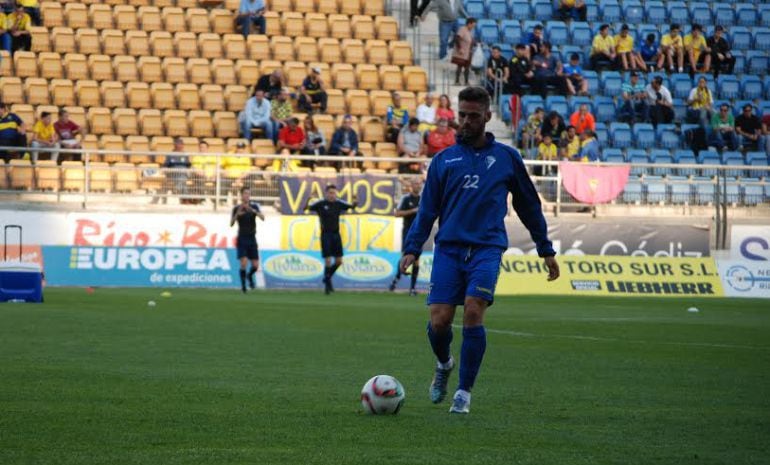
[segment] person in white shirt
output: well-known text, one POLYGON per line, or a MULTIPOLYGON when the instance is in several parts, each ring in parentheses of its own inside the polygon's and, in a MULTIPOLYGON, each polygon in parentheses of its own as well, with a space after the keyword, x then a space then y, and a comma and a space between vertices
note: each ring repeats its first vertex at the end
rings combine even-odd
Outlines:
POLYGON ((264 97, 264 92, 260 89, 256 89, 254 96, 247 101, 244 109, 239 115, 239 122, 241 126, 242 137, 250 141, 252 140, 252 128, 263 128, 265 138, 274 141, 274 126, 271 117, 271 104, 269 100, 264 97))
POLYGON ((666 87, 662 85, 663 80, 660 76, 656 76, 651 83, 647 85, 646 89, 648 106, 650 113, 650 119, 654 127, 658 124, 668 124, 672 122, 674 118, 673 101, 670 91, 666 87))
POLYGON ((435 128, 436 118, 436 110, 433 104, 433 96, 431 93, 427 93, 424 98, 424 103, 418 106, 416 113, 416 117, 419 121, 420 125, 418 130, 421 132, 435 128))

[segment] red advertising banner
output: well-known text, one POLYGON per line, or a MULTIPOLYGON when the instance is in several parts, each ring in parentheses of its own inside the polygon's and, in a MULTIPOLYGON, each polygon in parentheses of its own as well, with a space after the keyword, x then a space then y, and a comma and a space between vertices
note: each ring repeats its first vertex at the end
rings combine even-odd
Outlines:
POLYGON ((607 167, 575 162, 560 162, 563 186, 574 198, 583 203, 594 205, 608 202, 618 197, 623 191, 627 182, 630 171, 630 165, 607 167))

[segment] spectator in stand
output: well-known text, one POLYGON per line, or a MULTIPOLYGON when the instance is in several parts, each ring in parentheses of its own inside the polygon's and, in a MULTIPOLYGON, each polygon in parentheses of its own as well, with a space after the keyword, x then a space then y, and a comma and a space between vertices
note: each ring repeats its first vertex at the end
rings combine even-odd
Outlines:
POLYGON ((40 5, 38 0, 18 0, 18 4, 22 6, 24 10, 30 17, 33 26, 42 26, 41 16, 40 9, 40 5))
POLYGON ((272 100, 280 94, 285 86, 283 73, 281 69, 275 69, 272 73, 261 76, 258 80, 255 88, 263 91, 265 96, 268 100, 272 100))
POLYGON ((533 63, 535 79, 534 78, 533 90, 544 98, 547 96, 547 85, 555 86, 559 95, 567 95, 567 78, 564 76, 562 63, 551 52, 551 44, 546 42, 541 46, 541 54, 537 55, 533 58, 533 63))
POLYGON ((559 113, 555 111, 551 111, 547 116, 541 126, 541 136, 544 137, 548 135, 554 143, 558 145, 562 134, 566 129, 566 127, 563 119, 559 113))
POLYGON ((643 69, 647 70, 647 66, 649 63, 649 71, 652 72, 655 70, 655 64, 660 57, 659 47, 656 41, 656 37, 654 33, 649 33, 640 47, 639 55, 645 65, 643 69))
POLYGON ((253 140, 252 129, 259 128, 263 130, 265 138, 274 141, 274 126, 271 117, 271 102, 265 98, 263 90, 257 89, 254 94, 246 103, 245 109, 239 115, 242 137, 249 141, 253 140))
MULTIPOLYGON (((8 105, 4 103, 0 103, 0 147, 26 147, 26 131, 24 123, 15 113, 11 113, 8 105)), ((18 157, 18 151, 8 151, 2 150, 0 153, 6 162, 12 157, 18 157)))
POLYGON ((317 128, 314 121, 311 117, 307 117, 304 121, 305 143, 301 153, 305 155, 324 155, 326 152, 326 141, 324 133, 317 128))
POLYGON ((450 128, 449 121, 445 118, 439 118, 435 128, 425 134, 425 155, 432 157, 446 148, 455 144, 456 142, 456 134, 454 129, 450 128))
POLYGON ((687 123, 697 123, 706 128, 709 126, 713 112, 712 108, 713 102, 713 97, 708 85, 705 77, 700 77, 697 86, 690 91, 687 101, 688 106, 687 113, 687 123))
POLYGON ((693 24, 691 28, 691 33, 685 36, 683 42, 684 47, 690 66, 690 75, 693 76, 698 72, 698 66, 702 65, 702 72, 708 73, 710 69, 711 59, 711 50, 708 46, 705 38, 702 33, 702 27, 698 24, 693 24))
POLYGON ((770 112, 766 113, 768 114, 763 115, 762 122, 762 131, 764 139, 765 145, 765 151, 768 156, 770 156, 770 112))
POLYGON ((735 121, 728 104, 721 104, 719 112, 714 114, 711 123, 711 135, 709 144, 714 146, 721 150, 726 147, 730 150, 737 150, 738 146, 738 138, 735 129, 735 121))
POLYGON ((453 40, 459 29, 458 18, 467 18, 468 16, 462 0, 431 0, 428 10, 432 11, 436 11, 439 22, 439 59, 443 60, 447 57, 448 46, 453 40))
POLYGON ((451 62, 456 65, 455 80, 455 85, 460 85, 460 75, 463 74, 466 87, 469 83, 469 78, 471 59, 475 42, 474 35, 474 30, 477 20, 474 18, 468 18, 464 27, 460 28, 455 36, 453 53, 451 62))
POLYGON ((243 182, 250 173, 252 169, 252 163, 251 158, 247 155, 246 150, 247 144, 241 141, 237 143, 235 149, 229 152, 222 162, 222 166, 224 173, 224 184, 223 189, 229 191, 232 186, 243 185, 243 182), (241 183, 233 182, 240 179, 241 183))
POLYGON ((56 162, 58 159, 60 145, 58 136, 54 128, 51 112, 42 112, 38 121, 34 124, 32 129, 31 152, 31 158, 33 164, 37 163, 39 153, 38 149, 42 148, 47 149, 51 149, 54 151, 45 152, 45 155, 49 155, 51 160, 56 162))
POLYGON ((593 130, 587 130, 580 134, 580 150, 577 156, 577 160, 583 162, 594 162, 600 160, 600 146, 593 130))
POLYGON ((536 148, 542 140, 541 131, 544 120, 544 108, 538 107, 533 114, 528 117, 526 125, 522 133, 522 147, 524 152, 527 157, 531 156, 536 148))
POLYGON ((735 119, 736 132, 739 137, 739 144, 744 151, 755 151, 760 149, 760 140, 762 136, 762 123, 759 117, 753 114, 753 106, 750 104, 745 104, 742 110, 742 114, 735 119))
POLYGON ((18 3, 14 12, 6 16, 6 33, 11 35, 11 55, 17 51, 31 51, 31 31, 30 33, 31 20, 30 15, 26 13, 24 7, 18 3))
MULTIPOLYGON (((61 109, 58 114, 58 119, 54 124, 54 128, 59 138, 62 149, 81 149, 82 145, 79 138, 84 135, 82 128, 73 121, 69 119, 68 111, 61 109)), ((81 158, 79 154, 76 158, 81 158)))
POLYGON ((617 119, 633 124, 640 122, 646 121, 648 116, 647 96, 644 85, 639 82, 639 75, 636 71, 632 71, 629 76, 629 80, 622 85, 622 95, 623 103, 618 111, 617 119))
POLYGON ((521 96, 524 92, 521 85, 533 87, 534 73, 532 68, 532 64, 527 51, 527 47, 523 44, 517 44, 515 47, 515 56, 511 59, 509 85, 511 91, 521 96))
MULTIPOLYGON (((306 139, 304 131, 299 125, 299 120, 293 117, 288 119, 288 124, 281 129, 278 136, 277 149, 280 154, 288 155, 289 154, 300 154, 305 145, 306 139)), ((283 163, 287 160, 275 159, 272 167, 274 171, 279 171, 283 167, 285 171, 294 172, 300 167, 300 161, 291 159, 287 163, 283 163)))
POLYGON ((437 120, 443 118, 448 120, 450 128, 451 127, 456 129, 457 123, 455 118, 455 114, 451 107, 451 102, 448 95, 442 94, 439 98, 439 102, 438 107, 436 111, 436 116, 437 120))
POLYGON ((6 30, 7 17, 4 11, 0 9, 0 49, 7 51, 10 54, 12 51, 12 38, 10 34, 6 30))
MULTIPOLYGON (((166 172, 166 178, 170 180, 173 186, 173 191, 179 195, 187 195, 187 182, 189 178, 189 170, 192 166, 189 158, 185 151, 184 143, 181 137, 175 137, 173 143, 173 152, 167 154, 164 162, 163 167, 168 169, 166 172)), ((184 198, 179 201, 184 204, 189 203, 191 199, 184 198)))
POLYGON ((669 69, 672 73, 678 69, 679 74, 683 72, 684 54, 684 48, 682 36, 680 34, 680 26, 677 24, 672 24, 667 34, 663 35, 660 44, 660 54, 658 60, 657 66, 659 70, 669 69), (675 68, 675 58, 677 68, 675 68))
POLYGON ((319 67, 314 67, 309 75, 304 80, 300 89, 300 95, 298 103, 299 109, 311 115, 313 114, 313 104, 319 104, 319 113, 325 113, 327 108, 327 94, 325 90, 324 84, 321 78, 321 71, 319 67))
POLYGON ((241 0, 238 14, 236 18, 236 23, 240 26, 243 36, 246 37, 251 34, 252 26, 256 26, 256 34, 265 34, 266 30, 266 21, 264 16, 265 8, 264 0, 241 0))
POLYGON ((596 130, 596 125, 594 116, 590 112, 587 104, 581 104, 578 109, 578 110, 573 113, 570 118, 570 125, 575 127, 578 135, 580 135, 587 130, 594 131, 596 130))
POLYGON ((335 131, 332 138, 329 150, 329 155, 337 155, 350 157, 354 157, 358 155, 358 135, 352 127, 352 117, 349 115, 345 115, 342 126, 335 131))
POLYGON ((658 124, 668 124, 672 122, 674 118, 673 101, 670 91, 664 86, 662 77, 656 76, 646 88, 647 100, 647 104, 651 121, 656 128, 658 124))
POLYGON ((419 130, 422 132, 433 129, 436 122, 436 108, 433 107, 433 96, 429 91, 424 98, 424 102, 417 107, 416 116, 420 123, 419 130))
POLYGON ((562 133, 559 144, 561 159, 570 160, 575 158, 579 152, 580 148, 580 140, 576 132, 576 128, 573 126, 567 126, 566 130, 562 133))
MULTIPOLYGON (((411 118, 406 126, 401 130, 397 140, 397 148, 399 157, 409 159, 420 158, 423 152, 422 141, 422 134, 418 129, 420 121, 415 118, 411 118)), ((400 174, 417 174, 421 172, 421 165, 418 161, 414 163, 399 163, 398 170, 400 174)))
POLYGON ((585 22, 587 17, 587 8, 584 0, 560 0, 559 3, 558 13, 562 21, 576 20, 585 22))
POLYGON ((396 143, 399 134, 402 128, 408 123, 410 116, 407 109, 402 106, 401 97, 399 93, 393 91, 391 98, 393 103, 387 108, 386 121, 387 128, 386 131, 386 141, 393 143, 396 143))
POLYGON ((584 79, 582 67, 580 65, 580 56, 576 53, 572 53, 570 56, 569 64, 564 67, 564 74, 567 78, 566 83, 569 95, 574 95, 578 94, 584 96, 589 95, 588 88, 588 81, 584 79))
MULTIPOLYGON (((537 154, 537 160, 544 161, 556 161, 558 158, 558 149, 550 134, 544 133, 542 138, 542 142, 539 144, 537 154)), ((544 166, 536 165, 534 171, 535 175, 539 176, 544 175, 549 175, 554 171, 553 166, 544 166)))
POLYGON ((274 128, 273 133, 276 134, 284 127, 288 125, 293 111, 292 105, 289 99, 289 88, 283 88, 276 98, 271 103, 271 120, 272 118, 274 128))
POLYGON ((543 26, 539 24, 535 25, 532 32, 528 33, 527 38, 527 58, 530 58, 541 53, 541 48, 544 43, 543 32, 543 26))
MULTIPOLYGON (((221 161, 217 156, 210 154, 209 145, 205 140, 200 140, 198 148, 198 154, 191 156, 191 165, 193 169, 193 177, 199 179, 199 181, 193 183, 199 190, 205 186, 205 180, 215 181, 217 173, 217 165, 221 165, 221 161)), ((199 195, 204 193, 199 191, 199 195)))
POLYGON ((638 69, 642 71, 646 70, 646 65, 640 55, 634 51, 634 38, 629 33, 629 27, 627 24, 623 24, 619 35, 614 38, 618 59, 623 71, 638 69))
POLYGON ((609 69, 617 69, 617 56, 615 48, 615 41, 612 35, 610 35, 609 24, 604 24, 600 26, 599 32, 594 38, 592 44, 590 58, 591 69, 598 70, 600 62, 604 62, 609 61, 609 69))
POLYGON ((721 71, 727 74, 732 74, 736 60, 732 54, 730 45, 723 35, 725 30, 722 25, 717 25, 714 31, 714 35, 707 40, 707 45, 710 51, 713 67, 712 69, 715 79, 721 71))
POLYGON ((501 48, 495 44, 491 49, 491 55, 487 63, 486 74, 486 88, 489 94, 494 96, 496 87, 500 89, 501 94, 505 94, 509 93, 509 88, 508 83, 510 79, 510 71, 507 59, 501 55, 501 48))

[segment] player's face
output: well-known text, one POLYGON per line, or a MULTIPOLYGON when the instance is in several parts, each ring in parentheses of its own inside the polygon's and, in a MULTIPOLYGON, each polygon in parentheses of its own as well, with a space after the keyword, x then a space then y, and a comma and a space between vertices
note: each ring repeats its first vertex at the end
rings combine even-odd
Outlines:
POLYGON ((465 101, 461 101, 459 104, 458 118, 459 126, 459 131, 461 138, 467 141, 478 139, 484 134, 486 122, 492 117, 489 108, 479 102, 465 101))
POLYGON ((422 187, 422 182, 418 180, 411 182, 411 190, 414 195, 418 195, 421 193, 422 187))
POLYGON ((241 194, 241 200, 243 204, 245 204, 249 203, 250 199, 250 191, 248 190, 244 190, 241 194))
POLYGON ((327 201, 332 202, 336 201, 337 199, 337 190, 335 189, 330 189, 326 191, 325 196, 327 201))

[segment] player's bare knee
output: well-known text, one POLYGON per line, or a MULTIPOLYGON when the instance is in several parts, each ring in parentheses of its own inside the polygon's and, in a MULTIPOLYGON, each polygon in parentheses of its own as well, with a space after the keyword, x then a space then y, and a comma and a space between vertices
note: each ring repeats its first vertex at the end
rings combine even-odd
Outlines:
POLYGON ((455 311, 454 307, 450 305, 431 305, 430 310, 430 315, 431 325, 434 330, 441 331, 448 330, 451 326, 455 311))
POLYGON ((465 303, 463 318, 463 325, 467 327, 478 326, 483 324, 483 319, 485 311, 488 305, 487 301, 483 299, 475 297, 467 297, 465 303))
POLYGON ((343 258, 341 257, 336 257, 335 260, 335 265, 340 266, 343 264, 343 258))

